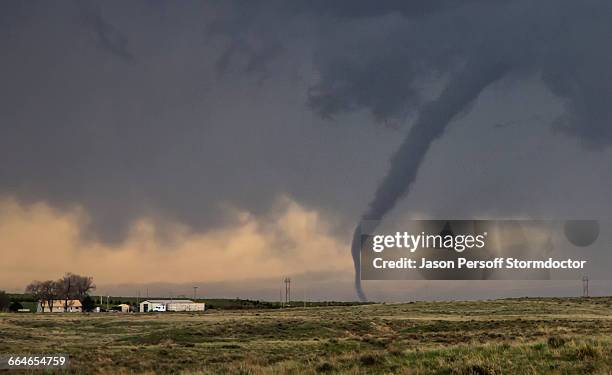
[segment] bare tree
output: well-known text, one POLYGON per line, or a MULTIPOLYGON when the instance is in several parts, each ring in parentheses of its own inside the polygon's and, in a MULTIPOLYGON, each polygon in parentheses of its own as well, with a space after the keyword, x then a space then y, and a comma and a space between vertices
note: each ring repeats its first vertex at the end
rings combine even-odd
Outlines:
POLYGON ((54 311, 53 310, 54 301, 57 300, 59 293, 59 286, 57 282, 50 280, 41 282, 39 281, 34 281, 26 287, 26 292, 32 295, 41 305, 41 307, 44 311, 44 306, 46 302, 50 312, 54 311))
POLYGON ((89 276, 84 276, 74 275, 76 276, 74 284, 75 298, 82 302, 89 293, 90 291, 95 290, 96 287, 93 282, 93 277, 89 276))
POLYGON ((33 281, 26 287, 25 292, 31 295, 37 302, 41 303, 41 308, 43 303, 42 296, 42 282, 38 281, 33 281))
POLYGON ((89 291, 95 289, 95 285, 93 283, 93 278, 89 276, 82 276, 68 272, 66 275, 57 281, 59 288, 59 293, 64 302, 64 311, 68 311, 68 301, 75 299, 82 302, 87 295, 89 291))
POLYGON ((59 289, 59 297, 64 300, 64 312, 68 312, 68 301, 73 299, 74 289, 73 282, 74 284, 74 279, 72 273, 67 273, 66 275, 57 281, 59 289))

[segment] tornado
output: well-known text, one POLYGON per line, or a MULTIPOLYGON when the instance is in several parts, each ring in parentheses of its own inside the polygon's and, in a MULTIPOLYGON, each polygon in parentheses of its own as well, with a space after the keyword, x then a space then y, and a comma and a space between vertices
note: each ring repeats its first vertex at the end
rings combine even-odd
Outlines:
MULTIPOLYGON (((361 266, 360 255, 362 243, 361 239, 362 233, 361 228, 362 222, 371 220, 379 223, 390 212, 400 199, 409 192, 417 176, 418 170, 431 144, 443 134, 448 125, 456 115, 467 109, 472 102, 477 98, 484 89, 504 76, 509 69, 508 64, 501 62, 490 62, 484 63, 468 62, 463 69, 452 76, 438 98, 424 105, 419 112, 417 119, 398 149, 390 160, 390 166, 388 172, 379 185, 374 196, 367 209, 362 215, 353 235, 351 250, 355 272, 355 288, 358 298, 363 302, 368 301, 361 284, 360 271, 361 266)), ((368 230, 375 231, 375 227, 369 226, 368 230)))

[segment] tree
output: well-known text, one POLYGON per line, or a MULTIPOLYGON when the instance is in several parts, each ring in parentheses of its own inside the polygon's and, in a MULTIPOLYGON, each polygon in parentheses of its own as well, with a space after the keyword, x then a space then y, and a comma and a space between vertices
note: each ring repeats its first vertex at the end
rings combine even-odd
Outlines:
POLYGON ((42 308, 44 311, 44 304, 46 303, 51 313, 53 310, 53 305, 54 301, 58 299, 59 292, 60 288, 57 282, 50 280, 41 282, 39 281, 34 281, 26 287, 26 293, 31 294, 34 299, 40 302, 42 308))
POLYGON ((89 276, 82 276, 76 275, 75 284, 75 297, 82 302, 88 295, 90 291, 95 290, 96 286, 93 283, 93 277, 89 276))
POLYGON ((67 273, 65 276, 57 281, 58 286, 59 290, 59 298, 64 300, 64 312, 68 312, 68 301, 73 299, 74 291, 74 278, 71 273, 67 273))
POLYGON ((93 298, 91 296, 87 295, 82 301, 83 312, 84 311, 90 312, 94 310, 95 306, 95 302, 93 298))
POLYGON ((19 302, 18 301, 14 301, 10 304, 9 309, 12 312, 17 312, 21 309, 23 309, 23 305, 19 302))
POLYGON ((93 283, 93 278, 89 276, 82 276, 68 272, 66 275, 57 281, 59 288, 59 292, 60 298, 64 300, 64 311, 68 311, 68 301, 74 299, 83 302, 85 298, 91 290, 95 289, 95 285, 93 283))
POLYGON ((4 291, 0 291, 0 311, 7 311, 10 305, 10 298, 6 292, 4 291))
POLYGON ((42 288, 42 282, 38 281, 34 280, 36 281, 33 281, 26 287, 25 292, 31 295, 33 299, 37 302, 41 304, 41 308, 42 308, 43 298, 42 293, 43 295, 42 288))

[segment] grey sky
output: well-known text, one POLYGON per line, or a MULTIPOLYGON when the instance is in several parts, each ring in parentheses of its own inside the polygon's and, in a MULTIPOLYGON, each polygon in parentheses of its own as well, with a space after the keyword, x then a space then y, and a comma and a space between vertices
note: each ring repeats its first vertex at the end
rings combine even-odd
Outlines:
POLYGON ((611 4, 606 1, 473 1, 385 1, 158 2, 2 1, 0 9, 0 194, 28 202, 44 201, 59 209, 77 205, 84 207, 92 218, 84 227, 87 238, 110 244, 122 242, 132 221, 147 215, 160 223, 179 222, 199 233, 233 224, 223 209, 227 204, 264 216, 273 209, 275 199, 283 194, 334 219, 334 236, 350 242, 351 231, 389 169, 389 161, 425 102, 435 98, 468 61, 500 60, 512 67, 506 76, 487 87, 428 150, 411 192, 401 199, 389 219, 411 215, 464 218, 479 216, 504 217, 609 218, 612 153, 612 95, 611 4))

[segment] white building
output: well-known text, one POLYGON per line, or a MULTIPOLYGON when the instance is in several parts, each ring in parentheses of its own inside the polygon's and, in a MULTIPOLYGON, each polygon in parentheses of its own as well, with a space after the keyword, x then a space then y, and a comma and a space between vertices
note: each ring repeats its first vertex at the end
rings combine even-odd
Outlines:
POLYGON ((54 312, 52 313, 60 312, 58 313, 67 312, 82 312, 82 303, 78 300, 68 300, 66 308, 66 300, 54 300, 52 303, 52 311, 49 307, 47 301, 40 300, 37 306, 37 312, 54 312))
POLYGON ((119 304, 117 306, 121 312, 126 313, 130 312, 130 305, 126 304, 119 304))
POLYGON ((175 312, 184 311, 205 311, 205 303, 199 303, 184 299, 160 299, 158 300, 146 300, 140 303, 139 308, 139 312, 160 312, 171 311, 175 312))
POLYGON ((205 311, 205 303, 200 303, 194 302, 190 300, 181 300, 179 301, 173 301, 166 305, 167 311, 205 311))

